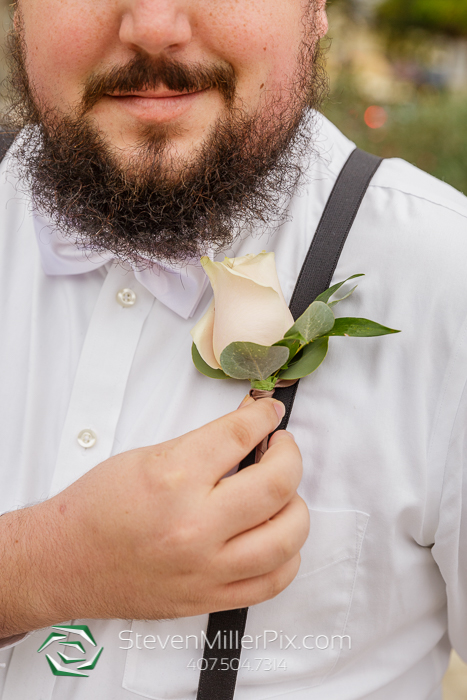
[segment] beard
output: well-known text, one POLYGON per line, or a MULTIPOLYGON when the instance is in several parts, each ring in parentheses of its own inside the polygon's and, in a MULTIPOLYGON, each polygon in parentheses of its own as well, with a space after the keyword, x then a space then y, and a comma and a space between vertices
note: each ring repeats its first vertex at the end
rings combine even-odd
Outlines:
POLYGON ((266 98, 256 112, 249 114, 236 103, 236 73, 229 63, 189 65, 163 57, 156 60, 140 54, 125 65, 91 77, 86 82, 80 107, 68 116, 43 105, 28 78, 20 16, 8 39, 10 107, 3 121, 3 128, 22 132, 13 151, 21 178, 26 183, 35 209, 49 218, 64 236, 80 247, 93 252, 110 252, 118 259, 143 267, 153 261, 175 264, 185 263, 208 253, 212 255, 229 248, 244 231, 274 229, 284 220, 289 199, 295 191, 307 166, 304 154, 312 155, 314 122, 310 108, 317 110, 326 91, 327 81, 322 67, 319 43, 313 33, 310 20, 304 19, 305 36, 297 60, 297 71, 284 91, 288 98, 266 98), (205 89, 217 88, 226 106, 202 144, 183 162, 171 153, 171 134, 177 133, 172 125, 140 128, 138 142, 123 165, 87 113, 103 95, 153 89, 162 85, 171 90, 192 92, 205 89))

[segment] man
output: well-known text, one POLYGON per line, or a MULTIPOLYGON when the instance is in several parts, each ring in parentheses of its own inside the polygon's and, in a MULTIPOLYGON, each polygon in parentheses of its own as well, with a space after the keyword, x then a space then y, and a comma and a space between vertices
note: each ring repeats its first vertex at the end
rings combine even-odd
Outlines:
MULTIPOLYGON (((205 379, 190 363, 191 330, 211 301, 197 259, 202 253, 239 255, 274 250, 284 296, 289 299, 327 198, 354 145, 314 112, 323 89, 317 40, 326 32, 324 0, 100 0, 19 0, 10 47, 14 98, 8 124, 21 132, 1 167, 1 268, 4 302, 1 308, 2 426, 1 520, 0 689, 2 700, 74 698, 195 698, 203 651, 199 643, 209 612, 251 605, 236 692, 238 700, 270 698, 366 700, 436 700, 452 643, 467 658, 465 623, 467 591, 463 481, 467 354, 464 258, 467 245, 467 203, 463 196, 399 160, 384 162, 372 182, 336 271, 336 281, 361 271, 367 274, 345 313, 376 319, 403 332, 385 340, 335 339, 325 365, 300 385, 290 425, 302 455, 290 433, 277 432, 260 464, 223 479, 279 423, 284 408, 272 400, 242 402, 243 384, 205 379), (104 653, 89 678, 52 674, 43 653, 36 653, 55 625, 87 625, 104 653)), ((61 669, 69 669, 81 652, 74 636, 55 636, 61 669)))

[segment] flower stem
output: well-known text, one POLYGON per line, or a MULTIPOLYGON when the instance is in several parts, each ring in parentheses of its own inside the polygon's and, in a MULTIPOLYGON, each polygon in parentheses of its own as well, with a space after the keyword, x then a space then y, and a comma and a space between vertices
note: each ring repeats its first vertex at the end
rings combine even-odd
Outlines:
MULTIPOLYGON (((274 395, 275 389, 269 390, 265 390, 254 388, 249 391, 251 397, 255 400, 260 400, 264 398, 270 398, 274 395)), ((268 446, 268 442, 269 436, 267 436, 257 445, 255 455, 255 464, 259 462, 266 451, 268 446)))

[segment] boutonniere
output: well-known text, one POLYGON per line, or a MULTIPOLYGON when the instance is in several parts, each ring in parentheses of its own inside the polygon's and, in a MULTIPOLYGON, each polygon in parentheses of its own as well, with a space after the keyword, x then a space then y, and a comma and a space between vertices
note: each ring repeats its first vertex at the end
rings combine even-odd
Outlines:
POLYGON ((263 253, 235 258, 225 258, 223 262, 213 262, 207 256, 200 259, 213 288, 214 298, 210 307, 191 332, 193 338, 192 355, 195 366, 203 374, 211 378, 249 380, 254 398, 272 395, 276 387, 287 386, 314 372, 326 357, 330 338, 334 336, 365 337, 378 336, 400 332, 364 318, 343 317, 335 318, 333 309, 336 304, 351 296, 356 286, 343 297, 337 299, 333 297, 345 283, 363 275, 358 273, 331 287, 318 296, 295 322, 281 291, 276 269, 274 253, 263 253))

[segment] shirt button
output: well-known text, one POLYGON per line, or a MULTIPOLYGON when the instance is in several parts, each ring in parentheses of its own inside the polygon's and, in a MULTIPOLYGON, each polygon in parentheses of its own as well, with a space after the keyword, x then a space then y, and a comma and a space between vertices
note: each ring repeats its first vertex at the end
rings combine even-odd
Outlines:
POLYGON ((118 291, 117 296, 117 300, 119 304, 123 307, 130 307, 134 305, 136 301, 136 295, 134 291, 128 288, 125 288, 118 291))
POLYGON ((80 432, 77 437, 77 440, 80 446, 84 448, 91 448, 96 444, 97 438, 96 434, 90 429, 85 429, 80 432))

